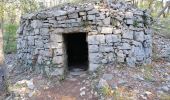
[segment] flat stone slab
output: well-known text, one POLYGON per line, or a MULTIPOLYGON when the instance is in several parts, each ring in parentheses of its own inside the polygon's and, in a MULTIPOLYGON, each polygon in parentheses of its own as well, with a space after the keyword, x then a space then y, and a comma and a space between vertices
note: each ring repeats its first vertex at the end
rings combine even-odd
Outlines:
POLYGON ((75 76, 79 76, 83 74, 84 72, 84 70, 79 68, 75 68, 70 71, 70 75, 75 76))

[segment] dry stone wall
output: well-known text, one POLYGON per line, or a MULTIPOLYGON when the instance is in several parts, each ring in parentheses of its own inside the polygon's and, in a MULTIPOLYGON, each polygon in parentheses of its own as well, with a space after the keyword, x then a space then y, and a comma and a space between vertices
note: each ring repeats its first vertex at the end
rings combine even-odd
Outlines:
POLYGON ((61 7, 52 8, 29 14, 22 16, 20 28, 18 30, 19 37, 18 38, 17 53, 18 51, 18 61, 21 65, 32 66, 36 67, 30 67, 41 72, 45 72, 50 75, 62 75, 67 69, 67 56, 65 48, 65 42, 63 38, 63 34, 75 33, 79 33, 83 32, 88 33, 87 40, 88 44, 89 60, 89 70, 93 71, 100 66, 117 62, 126 64, 131 67, 134 67, 139 64, 147 64, 151 62, 152 48, 152 31, 150 27, 151 22, 151 18, 147 11, 137 9, 133 7, 129 4, 121 2, 114 2, 107 6, 102 3, 86 3, 79 5, 70 5, 68 4, 61 7))

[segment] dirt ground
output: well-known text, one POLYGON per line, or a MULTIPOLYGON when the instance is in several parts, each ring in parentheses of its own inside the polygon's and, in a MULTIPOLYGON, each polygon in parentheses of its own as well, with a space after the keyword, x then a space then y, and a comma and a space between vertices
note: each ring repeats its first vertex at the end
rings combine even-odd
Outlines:
MULTIPOLYGON (((9 91, 13 94, 9 96, 6 100, 126 100, 124 99, 133 100, 169 100, 168 94, 170 94, 170 83, 169 85, 170 79, 170 63, 160 60, 152 63, 152 67, 151 65, 138 67, 136 68, 128 68, 130 67, 111 65, 109 66, 103 70, 102 70, 98 72, 102 72, 98 74, 96 73, 89 74, 88 72, 82 72, 80 75, 76 76, 69 74, 65 77, 61 78, 60 80, 53 78, 45 78, 44 76, 26 72, 24 73, 20 73, 11 68, 12 65, 7 69, 11 71, 9 75, 9 91), (100 88, 98 91, 96 88, 100 79, 102 79, 106 80, 110 87, 111 91, 115 91, 118 92, 118 95, 113 94, 109 95, 106 93, 110 91, 104 90, 100 91, 100 88), (95 76, 95 78, 92 77, 95 76), (147 95, 145 94, 148 93, 147 95), (163 98, 166 97, 165 99, 163 98)), ((15 56, 16 55, 7 55, 11 57, 8 58, 14 58, 10 56, 15 56)))

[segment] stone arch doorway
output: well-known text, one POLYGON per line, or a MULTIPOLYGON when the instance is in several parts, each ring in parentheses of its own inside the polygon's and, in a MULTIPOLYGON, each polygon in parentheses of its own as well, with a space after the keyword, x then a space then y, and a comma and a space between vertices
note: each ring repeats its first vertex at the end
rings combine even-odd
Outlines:
POLYGON ((68 34, 63 34, 64 42, 66 53, 66 59, 68 70, 80 69, 85 71, 88 70, 88 44, 86 40, 88 39, 86 39, 87 37, 87 33, 70 33, 68 34))

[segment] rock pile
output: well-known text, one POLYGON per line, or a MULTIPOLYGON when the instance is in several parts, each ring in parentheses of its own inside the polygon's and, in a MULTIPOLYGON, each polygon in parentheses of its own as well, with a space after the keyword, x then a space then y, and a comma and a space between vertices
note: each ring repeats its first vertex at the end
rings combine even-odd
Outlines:
POLYGON ((65 42, 63 38, 63 34, 76 33, 88 33, 87 37, 89 57, 89 70, 93 71, 100 66, 116 62, 120 63, 124 63, 131 67, 133 67, 139 64, 147 63, 147 64, 151 62, 152 46, 152 31, 150 27, 151 22, 151 18, 147 11, 137 9, 131 6, 130 4, 122 2, 113 2, 108 6, 102 3, 87 3, 76 5, 70 5, 70 4, 60 7, 53 8, 29 14, 22 16, 20 28, 18 30, 18 34, 19 34, 17 46, 18 56, 18 61, 23 65, 38 66, 40 67, 34 67, 40 71, 44 71, 48 74, 53 75, 62 75, 67 66, 66 63, 67 59, 66 58, 65 42))
POLYGON ((170 39, 166 38, 163 36, 155 34, 153 37, 153 41, 154 49, 153 47, 154 55, 155 56, 158 58, 163 58, 168 61, 170 61, 170 39))

